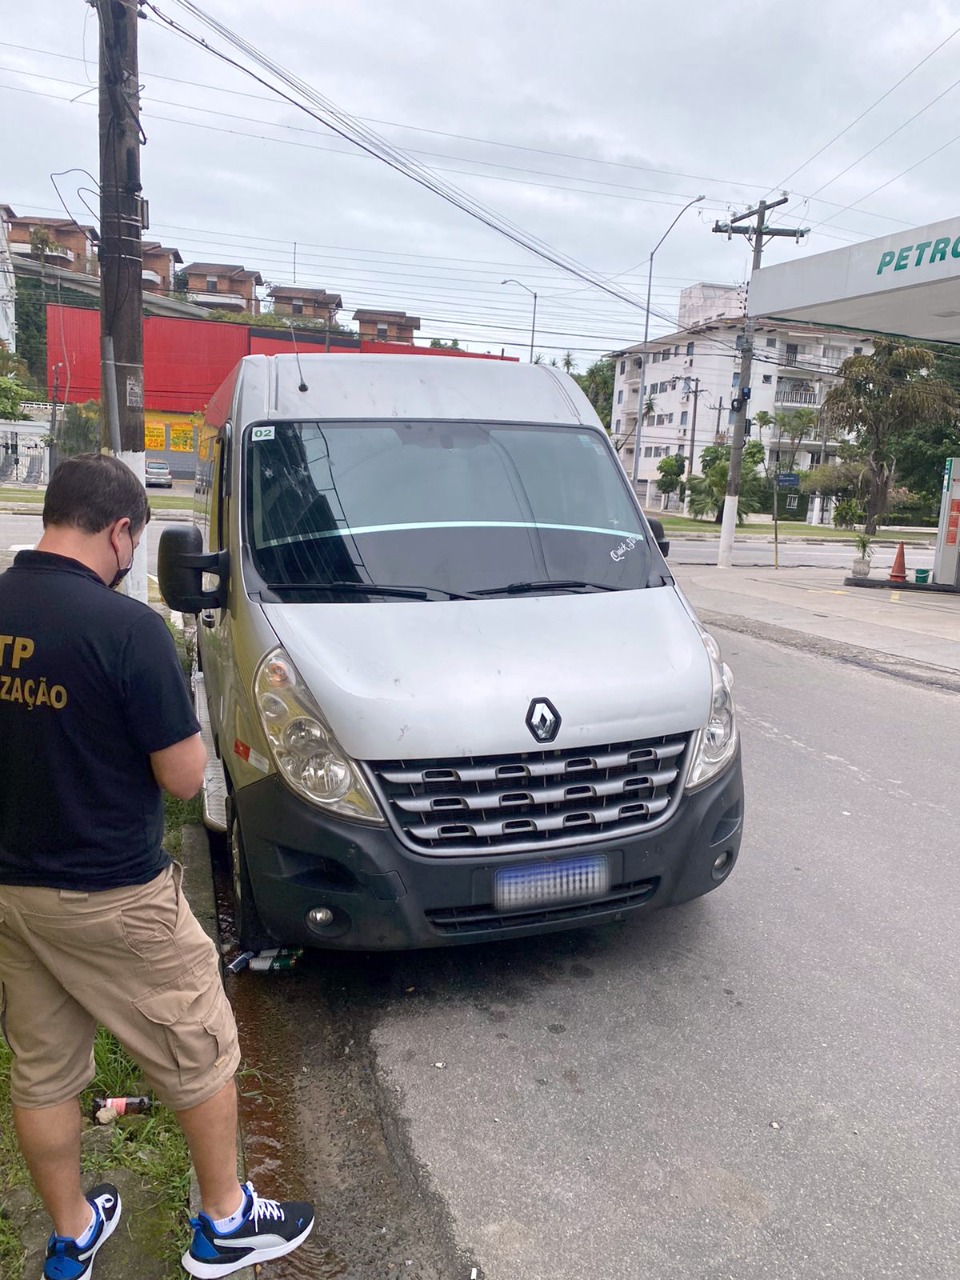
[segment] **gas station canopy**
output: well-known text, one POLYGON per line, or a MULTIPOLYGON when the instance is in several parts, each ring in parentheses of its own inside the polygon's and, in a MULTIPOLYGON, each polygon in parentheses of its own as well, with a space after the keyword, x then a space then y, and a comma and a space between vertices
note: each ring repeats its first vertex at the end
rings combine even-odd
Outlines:
POLYGON ((751 316, 896 335, 938 342, 960 343, 960 218, 956 218, 757 270, 750 283, 748 311, 751 316))

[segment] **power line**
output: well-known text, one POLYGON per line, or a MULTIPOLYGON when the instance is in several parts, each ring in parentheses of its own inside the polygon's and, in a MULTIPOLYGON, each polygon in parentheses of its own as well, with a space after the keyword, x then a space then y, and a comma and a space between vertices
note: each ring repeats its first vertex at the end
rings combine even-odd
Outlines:
POLYGON ((853 128, 908 79, 942 48, 960 33, 959 26, 900 78, 897 82, 882 94, 852 121, 811 156, 789 174, 771 190, 784 188, 787 182, 821 155, 853 128))

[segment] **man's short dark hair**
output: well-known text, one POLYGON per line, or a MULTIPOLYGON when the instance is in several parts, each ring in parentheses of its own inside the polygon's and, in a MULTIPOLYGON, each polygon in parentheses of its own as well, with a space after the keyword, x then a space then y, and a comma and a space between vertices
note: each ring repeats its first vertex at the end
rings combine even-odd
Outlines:
POLYGON ((87 533, 96 534, 125 516, 130 519, 132 533, 137 534, 151 517, 145 488, 130 468, 117 458, 104 454, 82 454, 63 460, 56 469, 47 487, 43 510, 43 525, 72 527, 87 533))

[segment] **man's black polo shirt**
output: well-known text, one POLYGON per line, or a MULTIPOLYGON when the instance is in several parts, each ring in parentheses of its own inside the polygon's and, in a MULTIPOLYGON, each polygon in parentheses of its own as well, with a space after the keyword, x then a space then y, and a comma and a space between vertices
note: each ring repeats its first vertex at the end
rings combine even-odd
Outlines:
POLYGON ((170 861, 163 849, 163 796, 151 770, 149 755, 194 735, 199 729, 172 639, 162 618, 146 605, 110 590, 94 572, 73 559, 38 551, 25 551, 0 578, 0 883, 95 891, 148 882, 170 861))

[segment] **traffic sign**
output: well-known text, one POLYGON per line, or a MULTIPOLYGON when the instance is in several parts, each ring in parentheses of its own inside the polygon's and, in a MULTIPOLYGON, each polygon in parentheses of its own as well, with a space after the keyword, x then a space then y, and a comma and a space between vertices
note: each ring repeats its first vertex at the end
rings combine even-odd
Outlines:
POLYGON ((778 488, 799 488, 800 478, 799 473, 785 472, 777 475, 776 479, 778 488))

